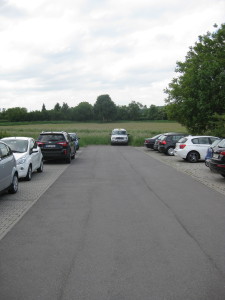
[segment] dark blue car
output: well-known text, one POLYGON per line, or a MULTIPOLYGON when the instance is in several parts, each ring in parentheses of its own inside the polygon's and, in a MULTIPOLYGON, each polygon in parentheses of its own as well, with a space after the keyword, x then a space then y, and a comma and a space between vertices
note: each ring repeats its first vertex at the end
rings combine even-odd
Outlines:
POLYGON ((217 141, 216 139, 208 149, 205 157, 205 164, 208 168, 209 166, 209 160, 212 158, 213 154, 213 148, 217 146, 221 140, 222 139, 218 139, 217 141))

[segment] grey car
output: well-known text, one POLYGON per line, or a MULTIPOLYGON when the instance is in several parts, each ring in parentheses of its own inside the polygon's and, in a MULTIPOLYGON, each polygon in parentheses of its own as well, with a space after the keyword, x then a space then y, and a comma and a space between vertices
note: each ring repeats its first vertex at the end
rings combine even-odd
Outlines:
POLYGON ((0 192, 6 190, 10 193, 16 193, 18 189, 18 173, 16 167, 16 161, 12 152, 9 146, 4 143, 0 141, 0 192))

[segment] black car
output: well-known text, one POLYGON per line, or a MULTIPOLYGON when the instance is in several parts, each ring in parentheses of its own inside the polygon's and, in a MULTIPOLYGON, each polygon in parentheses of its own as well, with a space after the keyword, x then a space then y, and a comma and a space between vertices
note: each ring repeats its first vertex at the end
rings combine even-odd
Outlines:
POLYGON ((172 133, 168 133, 164 134, 164 136, 160 138, 160 141, 158 147, 159 152, 165 153, 166 154, 172 156, 174 155, 174 150, 176 146, 176 143, 183 137, 188 135, 189 134, 182 133, 170 132, 172 133))
POLYGON ((74 143, 71 138, 69 134, 67 132, 61 131, 63 132, 42 132, 39 136, 37 140, 37 144, 41 149, 43 155, 43 159, 46 160, 55 160, 59 159, 64 160, 68 163, 70 163, 72 158, 74 160, 76 151, 74 143))
POLYGON ((146 138, 144 142, 144 144, 146 147, 147 148, 154 149, 154 145, 156 140, 157 139, 163 134, 159 134, 150 138, 146 138))
POLYGON ((218 145, 213 148, 213 152, 212 156, 213 157, 208 160, 210 170, 216 173, 218 173, 225 177, 225 139, 222 139, 218 144, 218 145))

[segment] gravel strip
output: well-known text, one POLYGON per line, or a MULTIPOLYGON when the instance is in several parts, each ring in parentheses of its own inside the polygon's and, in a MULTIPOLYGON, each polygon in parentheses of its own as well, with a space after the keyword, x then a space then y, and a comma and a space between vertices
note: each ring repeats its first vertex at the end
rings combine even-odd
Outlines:
POLYGON ((19 191, 15 194, 11 194, 5 193, 0 196, 0 241, 7 233, 23 216, 34 204, 40 197, 56 180, 66 169, 70 165, 66 164, 60 164, 62 163, 54 164, 49 163, 44 165, 44 173, 39 173, 35 172, 32 176, 32 180, 28 182, 26 181, 19 181, 19 191))
POLYGON ((138 149, 157 160, 158 160, 180 171, 189 175, 194 178, 194 179, 215 190, 225 195, 225 178, 224 178, 219 174, 218 174, 211 172, 209 168, 205 166, 205 164, 203 161, 195 163, 190 163, 182 159, 180 159, 174 156, 168 156, 162 153, 143 147, 140 147, 136 149, 138 149))

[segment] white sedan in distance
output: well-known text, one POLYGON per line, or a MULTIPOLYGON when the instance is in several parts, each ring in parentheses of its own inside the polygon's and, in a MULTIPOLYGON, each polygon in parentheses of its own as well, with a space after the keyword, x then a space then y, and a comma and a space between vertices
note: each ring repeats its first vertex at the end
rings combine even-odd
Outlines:
POLYGON ((33 138, 27 137, 7 137, 2 139, 2 141, 8 145, 11 149, 13 153, 16 160, 16 165, 19 177, 24 179, 28 181, 30 181, 32 177, 32 173, 35 171, 40 172, 38 173, 43 172, 43 157, 41 151, 36 142, 33 138))

